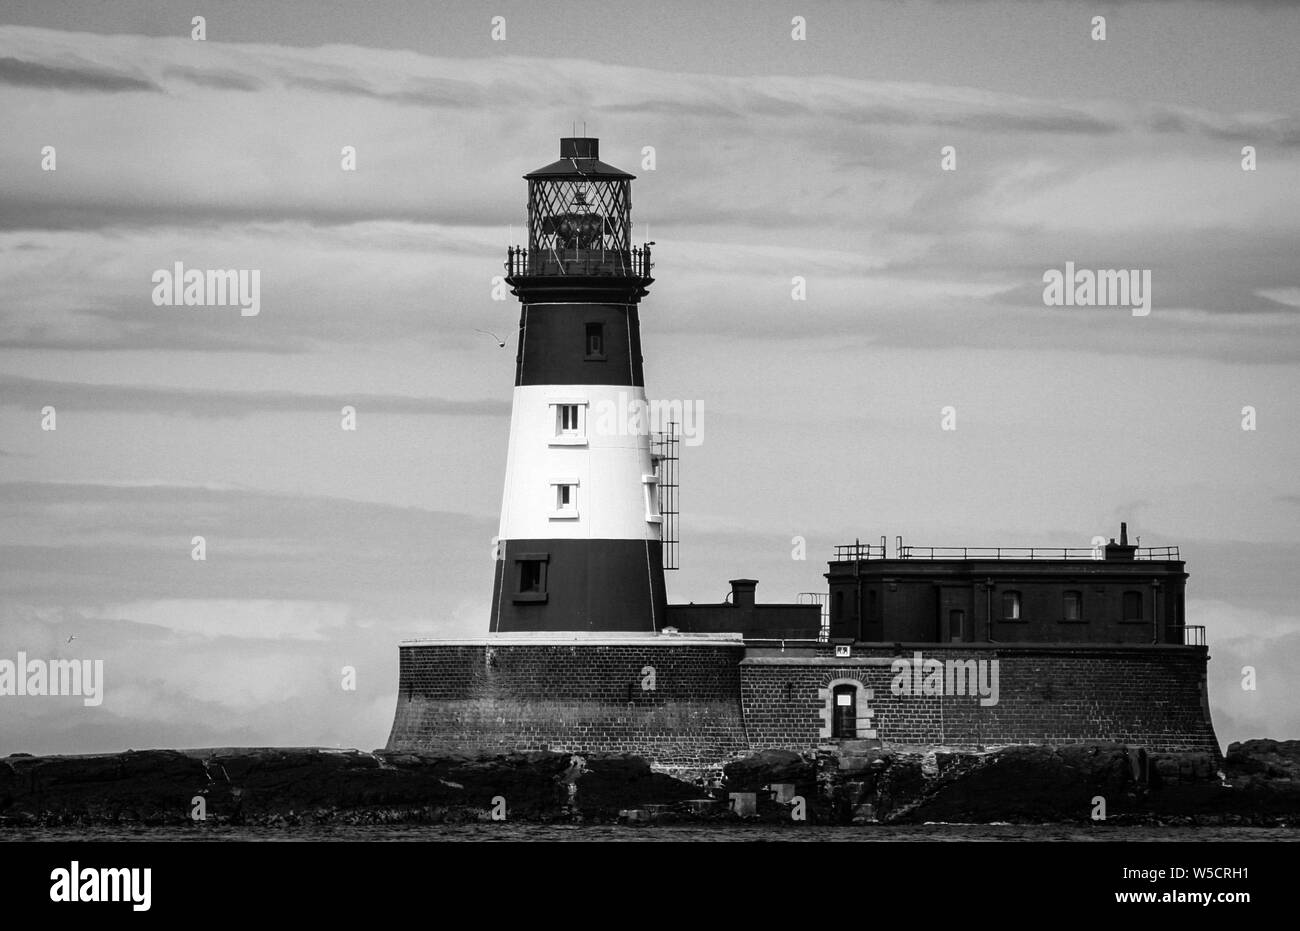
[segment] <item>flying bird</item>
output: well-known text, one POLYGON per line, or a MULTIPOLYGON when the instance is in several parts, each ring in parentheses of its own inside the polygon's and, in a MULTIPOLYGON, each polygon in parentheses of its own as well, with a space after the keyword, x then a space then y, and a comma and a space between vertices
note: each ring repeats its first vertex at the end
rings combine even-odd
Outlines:
POLYGON ((503 348, 506 346, 506 342, 500 337, 494 333, 483 329, 475 328, 475 331, 483 334, 488 335, 497 341, 499 347, 503 348))
POLYGON ((75 635, 70 635, 65 643, 70 644, 76 639, 75 635))

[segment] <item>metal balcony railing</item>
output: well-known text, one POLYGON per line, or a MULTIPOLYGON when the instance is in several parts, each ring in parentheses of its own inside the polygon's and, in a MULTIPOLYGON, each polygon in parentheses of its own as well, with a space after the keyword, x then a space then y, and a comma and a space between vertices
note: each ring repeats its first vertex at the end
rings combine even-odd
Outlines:
POLYGON ((528 249, 521 247, 509 247, 505 266, 507 277, 548 276, 576 276, 649 278, 653 265, 649 245, 625 250, 587 249, 528 249))
MULTIPOLYGON (((899 547, 899 559, 1024 560, 1104 560, 1104 546, 1086 547, 940 547, 904 545, 899 547)), ((1178 546, 1139 548, 1134 551, 1134 558, 1146 560, 1180 560, 1178 546)))
POLYGON ((820 615, 820 628, 818 636, 819 642, 829 642, 830 621, 829 616, 829 593, 823 592, 806 592, 797 594, 797 604, 819 605, 820 615))
POLYGON ((1169 629, 1176 641, 1180 640, 1183 645, 1206 646, 1206 627, 1202 625, 1184 625, 1180 627, 1173 627, 1169 629), (1181 639, 1177 636, 1181 629, 1181 639))
POLYGON ((856 561, 868 559, 882 559, 886 557, 886 548, 882 538, 882 544, 873 544, 857 542, 853 544, 837 545, 834 550, 834 561, 838 562, 847 561, 856 561))
POLYGON ((1181 561, 1181 559, 1178 546, 1165 546, 1163 547, 1152 547, 1138 548, 1134 554, 1136 559, 1163 560, 1181 561))

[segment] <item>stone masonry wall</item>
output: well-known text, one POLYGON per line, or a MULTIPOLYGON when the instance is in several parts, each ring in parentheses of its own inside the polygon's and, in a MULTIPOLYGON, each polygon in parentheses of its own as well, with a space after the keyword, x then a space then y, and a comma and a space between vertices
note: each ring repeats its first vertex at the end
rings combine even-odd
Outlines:
POLYGON ((664 764, 705 764, 743 754, 747 746, 740 704, 740 662, 745 648, 739 644, 631 644, 622 645, 562 644, 417 644, 400 646, 400 677, 396 716, 388 744, 389 749, 495 753, 548 749, 553 751, 635 753, 664 764), (643 688, 648 667, 653 667, 653 689, 643 688))
POLYGON ((848 683, 857 689, 857 737, 880 740, 884 746, 973 748, 1013 744, 1063 744, 1093 740, 1123 742, 1155 752, 1204 751, 1220 755, 1206 700, 1206 649, 1162 646, 1068 647, 940 645, 854 647, 851 658, 834 658, 829 646, 814 652, 747 651, 739 644, 428 644, 402 645, 399 695, 388 749, 489 753, 537 750, 633 753, 667 766, 715 765, 760 748, 803 750, 830 743, 830 704, 834 686, 848 683), (998 704, 982 707, 977 695, 892 695, 893 659, 913 659, 917 649, 929 660, 998 660, 998 704), (654 669, 654 690, 642 688, 647 666, 654 669))
POLYGON ((742 692, 748 733, 752 747, 800 749, 828 743, 830 694, 835 685, 858 682, 858 734, 890 746, 979 746, 1068 743, 1096 740, 1124 742, 1156 751, 1202 750, 1219 755, 1206 697, 1206 650, 1186 647, 1044 648, 978 648, 929 644, 919 648, 927 659, 999 660, 999 703, 986 707, 969 695, 892 695, 893 659, 913 659, 914 648, 854 647, 851 659, 835 658, 827 647, 814 656, 752 654, 742 664, 742 692))

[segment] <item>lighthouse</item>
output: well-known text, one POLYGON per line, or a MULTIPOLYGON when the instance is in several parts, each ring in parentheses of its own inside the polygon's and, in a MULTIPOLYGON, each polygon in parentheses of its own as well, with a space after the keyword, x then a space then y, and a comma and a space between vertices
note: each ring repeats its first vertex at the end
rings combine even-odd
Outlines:
POLYGON ((597 138, 561 138, 558 160, 527 174, 528 246, 508 248, 505 279, 521 303, 510 432, 494 576, 490 628, 491 633, 566 631, 654 633, 664 626, 665 600, 662 526, 655 461, 651 449, 637 308, 652 281, 649 245, 632 247, 631 175, 600 161, 597 138))

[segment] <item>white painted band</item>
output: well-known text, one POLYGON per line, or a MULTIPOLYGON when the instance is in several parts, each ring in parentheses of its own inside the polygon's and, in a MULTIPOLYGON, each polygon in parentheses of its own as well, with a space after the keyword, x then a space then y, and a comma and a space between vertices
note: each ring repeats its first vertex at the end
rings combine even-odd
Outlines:
POLYGON ((641 387, 597 385, 528 385, 515 387, 499 539, 581 539, 662 540, 661 523, 648 515, 644 477, 655 473, 651 455, 645 391, 641 387), (562 435, 556 400, 583 406, 580 435, 562 435), (556 484, 571 484, 578 518, 559 515, 556 509, 556 484))

